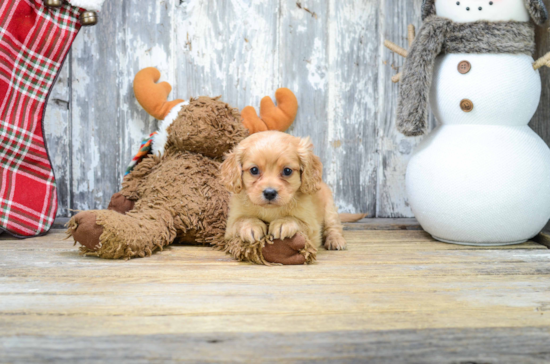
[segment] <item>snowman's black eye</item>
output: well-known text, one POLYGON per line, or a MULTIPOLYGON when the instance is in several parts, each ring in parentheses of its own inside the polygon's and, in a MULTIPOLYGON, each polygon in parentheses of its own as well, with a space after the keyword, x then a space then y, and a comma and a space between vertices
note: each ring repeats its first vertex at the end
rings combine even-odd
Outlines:
POLYGON ((482 9, 482 7, 480 7, 477 9, 481 11, 482 9))
POLYGON ((470 9, 471 8, 467 7, 466 10, 469 11, 470 9))
POLYGON ((489 5, 493 5, 493 4, 492 0, 490 3, 489 1, 489 5))
POLYGON ((460 4, 460 2, 457 2, 456 5, 459 6, 460 4))

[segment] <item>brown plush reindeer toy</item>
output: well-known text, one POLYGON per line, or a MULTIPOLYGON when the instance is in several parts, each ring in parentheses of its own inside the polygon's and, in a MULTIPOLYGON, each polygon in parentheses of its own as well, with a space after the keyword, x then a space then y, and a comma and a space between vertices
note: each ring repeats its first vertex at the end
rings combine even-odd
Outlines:
POLYGON ((267 130, 285 131, 294 121, 298 107, 297 99, 289 89, 280 89, 276 91, 277 108, 269 97, 262 99, 260 119, 252 107, 245 108, 242 113, 216 98, 202 97, 185 102, 181 100, 166 102, 171 86, 165 83, 156 84, 161 73, 153 67, 141 71, 135 76, 134 89, 136 97, 147 112, 162 122, 160 130, 152 138, 152 153, 143 159, 124 180, 121 191, 113 196, 107 210, 101 210, 80 212, 69 222, 68 234, 81 244, 81 254, 110 259, 144 257, 176 241, 188 243, 211 244, 232 254, 236 259, 260 263, 303 264, 316 258, 314 253, 305 250, 305 240, 298 235, 291 239, 262 242, 254 246, 240 245, 226 246, 224 238, 228 209, 229 193, 220 183, 219 169, 223 156, 250 134, 267 130))

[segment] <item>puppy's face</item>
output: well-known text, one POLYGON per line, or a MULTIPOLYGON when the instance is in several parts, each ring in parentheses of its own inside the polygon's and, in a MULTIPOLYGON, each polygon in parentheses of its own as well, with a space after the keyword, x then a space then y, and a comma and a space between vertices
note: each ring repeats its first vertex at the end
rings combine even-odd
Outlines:
POLYGON ((246 149, 242 159, 242 182, 245 190, 252 204, 268 207, 284 206, 290 202, 301 186, 301 166, 295 143, 284 143, 283 139, 271 143, 266 139, 253 144, 246 149))
POLYGON ((318 157, 313 154, 313 147, 309 139, 298 138, 279 132, 270 131, 255 134, 242 141, 227 157, 222 166, 222 180, 228 189, 234 193, 245 192, 251 202, 256 205, 268 208, 283 207, 293 201, 298 193, 313 193, 317 191, 322 180, 322 165, 318 157))

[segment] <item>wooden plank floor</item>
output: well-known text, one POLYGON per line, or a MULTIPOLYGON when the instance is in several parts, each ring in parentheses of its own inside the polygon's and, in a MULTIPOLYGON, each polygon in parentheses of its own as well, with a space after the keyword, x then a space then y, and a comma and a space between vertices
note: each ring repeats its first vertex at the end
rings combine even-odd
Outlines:
POLYGON ((349 226, 346 232, 349 249, 343 252, 321 251, 317 264, 297 267, 268 267, 239 263, 207 247, 173 246, 149 258, 129 261, 112 261, 81 257, 60 230, 36 239, 19 241, 0 234, 0 362, 19 363, 44 362, 71 363, 79 360, 92 363, 153 362, 351 362, 486 363, 550 363, 550 251, 546 246, 533 242, 506 248, 471 248, 438 243, 409 222, 401 224, 385 223, 387 230, 373 230, 372 222, 349 226))

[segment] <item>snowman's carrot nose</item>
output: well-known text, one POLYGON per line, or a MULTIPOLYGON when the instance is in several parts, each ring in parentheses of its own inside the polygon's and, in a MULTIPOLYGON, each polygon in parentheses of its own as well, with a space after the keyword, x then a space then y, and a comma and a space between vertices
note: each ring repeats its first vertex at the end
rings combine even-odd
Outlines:
POLYGON ((171 101, 167 101, 169 95, 172 89, 171 85, 167 82, 157 83, 161 75, 159 70, 153 67, 140 70, 136 75, 134 79, 134 89, 135 97, 143 108, 152 116, 159 120, 163 120, 168 115, 172 108, 183 101, 180 99, 171 101))

